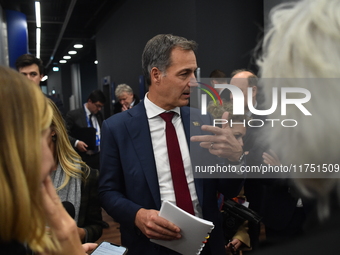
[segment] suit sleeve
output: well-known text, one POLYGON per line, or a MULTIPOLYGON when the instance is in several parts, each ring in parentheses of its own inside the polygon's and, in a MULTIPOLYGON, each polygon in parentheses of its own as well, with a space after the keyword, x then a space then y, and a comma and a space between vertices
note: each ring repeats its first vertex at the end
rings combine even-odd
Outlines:
POLYGON ((83 181, 82 190, 82 196, 81 201, 80 214, 78 222, 80 227, 86 229, 87 233, 87 238, 86 242, 94 242, 100 238, 102 234, 102 215, 98 197, 98 170, 90 169, 90 173, 88 177, 84 183, 83 181))
POLYGON ((135 216, 138 210, 142 207, 126 197, 126 192, 125 179, 120 156, 121 153, 129 153, 126 151, 122 152, 119 148, 124 149, 124 145, 122 144, 119 146, 118 142, 123 143, 123 137, 127 134, 119 133, 114 132, 120 132, 121 129, 116 126, 109 126, 108 121, 104 121, 101 132, 101 165, 99 183, 99 196, 101 204, 108 214, 126 227, 133 228, 135 227, 134 220, 135 222, 135 216))

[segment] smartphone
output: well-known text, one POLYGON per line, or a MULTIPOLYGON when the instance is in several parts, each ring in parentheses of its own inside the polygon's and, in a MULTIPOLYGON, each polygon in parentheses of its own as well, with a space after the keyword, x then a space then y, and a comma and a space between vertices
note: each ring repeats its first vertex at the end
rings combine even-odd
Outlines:
POLYGON ((105 241, 102 241, 97 247, 91 254, 92 255, 123 255, 127 254, 127 248, 122 246, 118 245, 105 241))

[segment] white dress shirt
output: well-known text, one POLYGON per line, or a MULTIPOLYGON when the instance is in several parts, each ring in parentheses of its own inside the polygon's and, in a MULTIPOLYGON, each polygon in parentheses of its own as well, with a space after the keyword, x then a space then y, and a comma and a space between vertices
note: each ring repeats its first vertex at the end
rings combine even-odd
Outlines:
MULTIPOLYGON (((91 119, 93 127, 96 129, 96 137, 97 135, 100 142, 100 136, 101 136, 100 132, 100 128, 96 115, 92 114, 91 119)), ((86 113, 87 119, 88 121, 90 118, 91 112, 87 109, 86 104, 85 102, 84 107, 86 113)), ((93 151, 89 150, 86 152, 89 154, 93 154, 93 151)), ((100 150, 100 146, 98 146, 98 151, 100 150)))
MULTIPOLYGON (((149 125, 157 172, 159 185, 160 189, 161 201, 167 200, 175 204, 176 202, 172 179, 168 155, 166 143, 166 134, 165 132, 166 122, 158 115, 167 111, 152 103, 148 98, 148 93, 144 97, 144 102, 149 125)), ((198 200, 196 192, 191 163, 189 150, 180 114, 180 108, 176 107, 170 111, 175 112, 172 122, 176 131, 181 152, 187 181, 195 214, 197 217, 202 217, 201 209, 198 200)))

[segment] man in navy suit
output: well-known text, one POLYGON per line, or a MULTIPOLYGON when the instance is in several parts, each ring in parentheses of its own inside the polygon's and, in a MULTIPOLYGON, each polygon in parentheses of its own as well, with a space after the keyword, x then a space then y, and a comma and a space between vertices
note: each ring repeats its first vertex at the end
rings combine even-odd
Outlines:
POLYGON ((80 108, 72 110, 68 112, 65 119, 70 141, 72 145, 76 150, 81 157, 84 162, 91 167, 99 170, 100 164, 100 152, 98 148, 100 144, 101 129, 102 123, 104 119, 103 114, 101 110, 105 103, 106 99, 104 93, 100 90, 96 90, 92 91, 88 97, 87 102, 83 104, 80 108), (95 128, 96 133, 94 135, 93 139, 96 139, 96 147, 89 149, 88 144, 84 142, 80 136, 80 129, 88 127, 95 128))
MULTIPOLYGON (((153 243, 149 239, 175 240, 181 238, 180 228, 163 218, 157 215, 162 201, 167 200, 176 204, 175 193, 168 154, 165 126, 165 122, 159 115, 165 112, 175 112, 172 122, 175 128, 183 161, 183 165, 192 205, 195 215, 214 222, 215 228, 212 232, 209 241, 201 254, 225 254, 223 236, 216 196, 218 191, 222 192, 228 197, 232 197, 238 194, 242 179, 198 179, 193 176, 192 166, 206 164, 206 161, 215 156, 209 153, 197 143, 190 144, 190 134, 201 135, 206 134, 201 128, 204 123, 210 124, 211 120, 209 115, 202 116, 197 109, 193 110, 186 106, 189 102, 191 81, 195 81, 195 71, 197 67, 195 53, 196 43, 181 37, 170 35, 157 35, 149 41, 145 47, 142 59, 143 71, 150 89, 146 95, 144 101, 133 108, 111 117, 103 122, 102 131, 100 184, 99 193, 101 204, 108 214, 120 223, 122 245, 128 247, 130 254, 179 254, 173 251, 153 243), (202 155, 203 150, 205 157, 190 157, 190 155, 202 155)), ((207 136, 211 139, 210 152, 223 157, 223 144, 213 139, 219 139, 223 131, 219 136, 207 136)), ((237 148, 233 150, 242 155, 242 149, 237 148)), ((229 142, 236 144, 236 140, 229 142)))

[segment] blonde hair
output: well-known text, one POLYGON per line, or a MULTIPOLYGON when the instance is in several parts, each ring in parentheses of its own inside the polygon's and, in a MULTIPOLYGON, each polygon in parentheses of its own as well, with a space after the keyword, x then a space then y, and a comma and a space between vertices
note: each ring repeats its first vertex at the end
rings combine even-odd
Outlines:
MULTIPOLYGON (((339 163, 338 155, 339 147, 338 141, 340 120, 336 117, 338 113, 338 105, 340 92, 339 79, 328 79, 332 78, 340 78, 340 2, 336 0, 304 0, 280 5, 271 12, 271 27, 264 39, 262 59, 258 60, 260 71, 266 87, 298 87, 305 82, 308 86, 308 90, 312 92, 312 97, 318 97, 311 103, 305 104, 306 108, 311 112, 313 117, 307 116, 301 117, 301 112, 295 107, 289 109, 290 118, 298 120, 299 125, 295 128, 276 128, 270 137, 273 144, 274 150, 281 150, 283 158, 289 162, 297 165, 306 163, 310 164, 339 163)), ((296 177, 295 182, 306 195, 317 197, 319 214, 320 218, 324 218, 329 215, 330 195, 335 190, 340 191, 340 180, 332 173, 324 174, 325 179, 302 179, 306 173, 296 173, 291 177, 296 177)), ((273 119, 280 118, 277 113, 273 113, 273 119)), ((268 89, 268 94, 272 91, 268 89)))
POLYGON ((55 251, 58 244, 46 234, 46 221, 42 205, 41 184, 41 167, 42 157, 41 146, 42 132, 49 128, 52 117, 52 112, 38 86, 17 72, 6 67, 0 66, 0 96, 2 103, 0 110, 0 221, 0 241, 3 242, 17 241, 21 243, 27 243, 33 251, 40 252, 48 250, 55 251))
POLYGON ((69 140, 67 132, 65 127, 65 123, 57 107, 52 100, 48 99, 49 104, 53 111, 53 116, 51 126, 51 130, 56 133, 55 138, 55 143, 57 158, 62 168, 66 175, 64 181, 60 187, 57 187, 57 190, 60 190, 67 185, 71 177, 76 178, 82 178, 83 176, 84 182, 88 176, 90 172, 89 167, 84 163, 79 155, 73 148, 69 140), (81 169, 82 166, 85 171, 84 173, 81 169))

